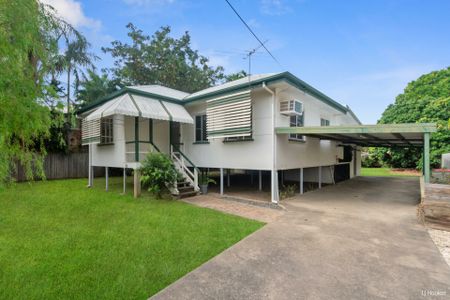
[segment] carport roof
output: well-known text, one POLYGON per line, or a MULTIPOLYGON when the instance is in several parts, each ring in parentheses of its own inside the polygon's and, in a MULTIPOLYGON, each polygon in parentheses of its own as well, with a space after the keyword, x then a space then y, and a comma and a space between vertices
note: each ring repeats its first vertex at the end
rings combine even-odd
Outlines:
POLYGON ((424 134, 435 132, 437 129, 435 123, 410 123, 406 124, 388 124, 366 125, 321 126, 309 127, 276 127, 276 134, 300 134, 305 136, 317 138, 325 140, 335 140, 343 143, 354 144, 361 146, 384 147, 390 147, 394 146, 405 147, 421 147, 424 143, 424 134))

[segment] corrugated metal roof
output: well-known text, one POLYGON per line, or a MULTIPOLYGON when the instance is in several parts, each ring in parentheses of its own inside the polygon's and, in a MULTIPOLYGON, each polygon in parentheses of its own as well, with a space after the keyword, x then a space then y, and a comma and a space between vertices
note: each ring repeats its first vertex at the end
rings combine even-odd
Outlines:
POLYGON ((181 100, 186 97, 190 95, 188 93, 174 89, 159 85, 139 85, 137 86, 127 86, 127 88, 135 89, 149 93, 160 95, 181 100))
POLYGON ((219 92, 221 90, 226 89, 230 89, 234 87, 239 86, 246 83, 250 83, 266 78, 268 78, 281 73, 266 73, 264 74, 258 74, 249 76, 236 80, 219 85, 208 88, 189 95, 189 96, 185 97, 184 100, 189 100, 196 97, 202 96, 207 94, 219 92))

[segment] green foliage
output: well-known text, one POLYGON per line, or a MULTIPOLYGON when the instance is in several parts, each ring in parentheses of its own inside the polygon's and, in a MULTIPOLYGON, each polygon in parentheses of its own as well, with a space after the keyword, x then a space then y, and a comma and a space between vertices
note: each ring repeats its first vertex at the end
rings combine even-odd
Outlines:
POLYGON ((48 21, 37 1, 31 0, 20 0, 14 1, 0 0, 0 184, 9 178, 10 171, 15 162, 19 162, 24 166, 28 179, 33 177, 33 167, 42 177, 42 158, 45 153, 42 141, 48 135, 51 122, 48 108, 42 105, 42 98, 47 88, 44 78, 48 70, 48 49, 54 49, 54 45, 45 37, 45 29, 48 25, 48 21))
POLYGON ((142 163, 140 170, 141 174, 141 181, 146 188, 158 198, 161 198, 163 192, 169 188, 174 187, 175 184, 178 177, 178 173, 174 165, 169 156, 163 153, 149 153, 146 158, 142 163))
POLYGON ((285 199, 291 197, 292 197, 295 195, 297 188, 298 187, 294 184, 290 185, 283 185, 281 190, 280 193, 280 197, 281 199, 285 199))
POLYGON ((158 84, 186 92, 194 92, 212 86, 224 78, 222 67, 213 68, 208 64, 210 60, 191 48, 191 37, 187 31, 178 39, 170 37, 171 30, 169 26, 162 27, 150 37, 146 35, 134 25, 131 23, 126 26, 129 30, 128 35, 132 42, 131 44, 123 43, 119 41, 113 41, 111 47, 101 48, 106 53, 110 53, 115 60, 114 67, 109 69, 112 73, 114 78, 119 79, 123 85, 139 85, 158 84))
POLYGON ((88 69, 87 71, 88 77, 84 73, 79 83, 77 94, 78 104, 81 106, 89 104, 118 90, 119 84, 117 80, 110 80, 107 75, 104 73, 100 75, 96 73, 93 69, 88 69))
MULTIPOLYGON (((433 167, 438 167, 440 163, 440 157, 442 153, 450 152, 450 132, 449 128, 450 112, 450 66, 449 68, 432 72, 422 76, 418 79, 409 83, 402 94, 397 97, 394 104, 389 105, 378 122, 382 124, 393 123, 412 123, 435 122, 438 126, 438 131, 431 136, 431 145, 430 162, 433 167)), ((402 168, 410 168, 421 167, 422 157, 422 148, 397 148, 387 149, 381 148, 373 151, 387 166, 402 168)))
POLYGON ((380 158, 377 154, 376 152, 376 148, 375 148, 369 147, 366 152, 362 154, 362 159, 361 163, 362 167, 373 168, 378 168, 382 166, 384 164, 383 163, 380 158))
POLYGON ((235 73, 232 73, 224 76, 225 82, 228 82, 236 80, 247 77, 249 75, 243 70, 240 71, 235 73))
POLYGON ((216 181, 214 179, 210 178, 208 174, 205 172, 206 173, 202 173, 199 180, 199 184, 202 185, 208 185, 209 183, 216 184, 216 181))

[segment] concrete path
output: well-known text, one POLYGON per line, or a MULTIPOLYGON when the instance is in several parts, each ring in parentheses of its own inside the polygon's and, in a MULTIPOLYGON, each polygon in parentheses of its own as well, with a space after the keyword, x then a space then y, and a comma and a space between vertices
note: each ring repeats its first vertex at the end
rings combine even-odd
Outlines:
POLYGON ((450 299, 450 270, 423 226, 416 222, 416 205, 419 200, 419 188, 417 179, 381 178, 361 177, 300 196, 283 203, 287 210, 284 215, 225 251, 155 295, 153 299, 382 299, 450 299))

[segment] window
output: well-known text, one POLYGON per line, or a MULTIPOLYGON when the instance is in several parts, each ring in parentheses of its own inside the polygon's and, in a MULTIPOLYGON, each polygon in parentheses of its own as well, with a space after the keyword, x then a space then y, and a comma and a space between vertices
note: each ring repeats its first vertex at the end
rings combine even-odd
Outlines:
POLYGON ((206 117, 206 113, 205 115, 197 115, 195 118, 195 142, 208 142, 207 135, 206 117))
MULTIPOLYGON (((290 127, 303 127, 304 125, 304 116, 303 114, 301 115, 296 115, 290 116, 290 127)), ((300 141, 304 141, 304 136, 300 134, 289 134, 289 140, 300 141)))
POLYGON ((320 121, 321 119, 321 126, 330 126, 330 121, 326 119, 321 118, 320 121))
POLYGON ((100 140, 100 144, 110 144, 114 142, 113 137, 113 118, 102 118, 101 121, 100 140))

